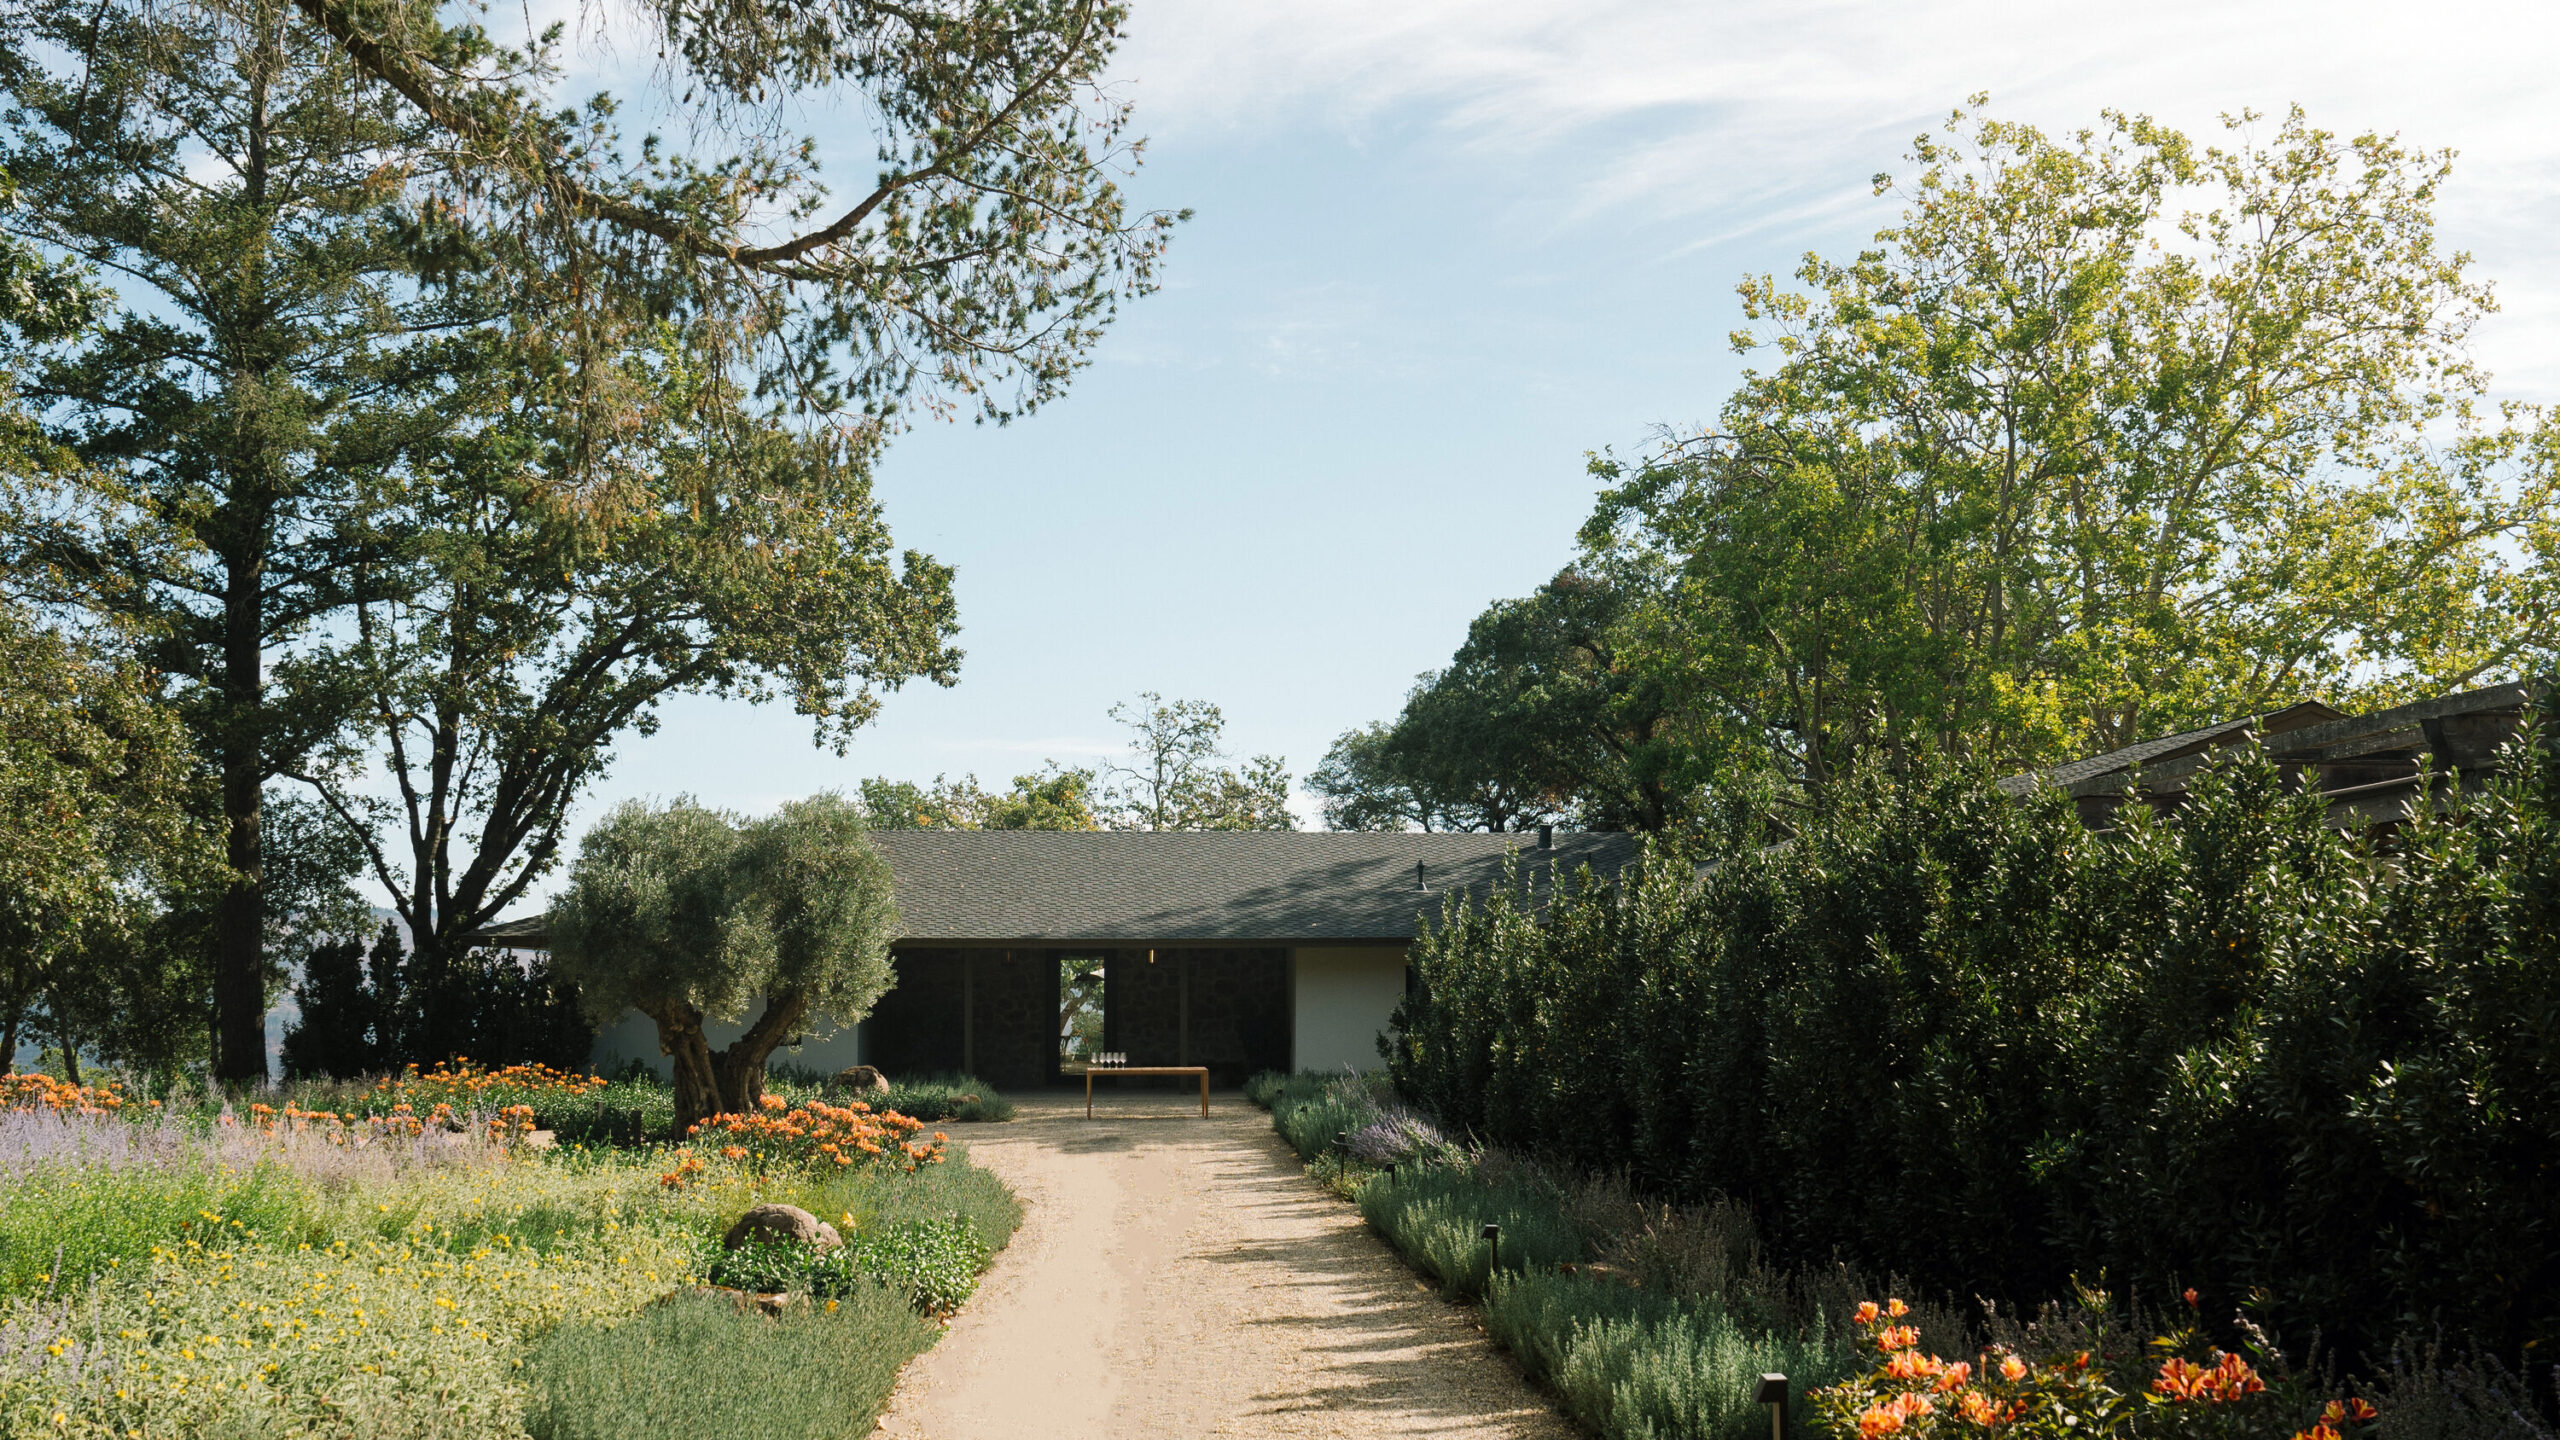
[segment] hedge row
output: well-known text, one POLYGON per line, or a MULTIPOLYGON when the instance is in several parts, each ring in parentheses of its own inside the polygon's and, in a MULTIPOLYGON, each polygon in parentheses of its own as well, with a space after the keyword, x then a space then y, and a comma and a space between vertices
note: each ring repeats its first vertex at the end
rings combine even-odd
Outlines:
POLYGON ((1397 1015, 1390 1066, 1398 1088, 1459 1132, 1586 1167, 1624 1171, 1669 1200, 1740 1199, 1782 1260, 1846 1259, 1960 1296, 2034 1303, 2098 1278, 2155 1306, 2194 1286, 2212 1315, 2247 1305, 2291 1345, 2322 1335, 2352 1364, 2396 1335, 2440 1333, 2512 1358, 2545 1359, 2560 1336, 2560 781, 2538 749, 2519 749, 2494 787, 2380 842, 2325 829, 2322 806, 2253 755, 2214 768, 2171 824, 2129 806, 2116 834, 2089 833, 2057 794, 2011 798, 1979 778, 1942 771, 1862 782, 1794 842, 1701 866, 1657 849, 1611 888, 1587 876, 1534 914, 1508 894, 1448 910, 1416 947, 1416 985, 1397 1015))

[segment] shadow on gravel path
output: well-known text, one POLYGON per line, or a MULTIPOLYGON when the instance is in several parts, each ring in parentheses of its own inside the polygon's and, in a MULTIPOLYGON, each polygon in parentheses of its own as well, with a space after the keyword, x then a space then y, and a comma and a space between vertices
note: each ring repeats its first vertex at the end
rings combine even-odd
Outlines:
POLYGON ((878 1433, 905 1440, 1187 1440, 1205 1436, 1435 1436, 1565 1440, 1575 1433, 1477 1330, 1470 1312, 1440 1302, 1361 1224, 1355 1210, 1314 1188, 1262 1113, 1234 1095, 1214 1096, 1209 1118, 1168 1112, 1186 1100, 1145 1093, 1099 1098, 1088 1122, 1082 1094, 1017 1098, 1017 1120, 950 1129, 975 1160, 1010 1183, 1027 1204, 1027 1222, 947 1335, 904 1375, 878 1433))

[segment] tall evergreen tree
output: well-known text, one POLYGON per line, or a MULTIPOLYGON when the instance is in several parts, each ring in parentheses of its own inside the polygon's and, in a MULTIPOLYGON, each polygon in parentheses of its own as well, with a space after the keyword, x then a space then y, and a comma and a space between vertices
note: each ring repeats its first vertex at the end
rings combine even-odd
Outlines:
POLYGON ((267 904, 266 786, 344 732, 355 702, 313 657, 401 538, 374 525, 377 495, 440 430, 451 390, 439 356, 453 317, 418 284, 417 230, 395 207, 408 174, 433 162, 397 98, 364 87, 339 51, 282 3, 226 7, 29 6, 0 41, 0 81, 11 102, 0 128, 0 162, 23 192, 6 222, 19 237, 107 274, 127 303, 94 333, 48 348, 28 370, 26 393, 57 439, 85 462, 48 502, 26 508, 12 546, 13 569, 40 598, 110 617, 149 637, 148 660, 168 678, 218 792, 230 876, 210 922, 219 1076, 237 1081, 265 1074, 263 1022, 280 931, 291 925, 267 904))

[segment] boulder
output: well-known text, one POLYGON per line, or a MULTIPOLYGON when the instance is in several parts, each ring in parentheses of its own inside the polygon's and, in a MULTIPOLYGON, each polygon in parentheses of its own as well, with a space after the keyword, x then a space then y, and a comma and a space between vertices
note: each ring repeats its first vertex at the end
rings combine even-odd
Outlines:
POLYGON ((838 1230, 800 1207, 780 1204, 761 1204, 748 1209, 723 1237, 723 1249, 736 1249, 751 1242, 786 1242, 811 1244, 822 1253, 842 1244, 838 1230))
POLYGON ((831 1087, 839 1090, 880 1093, 885 1093, 891 1088, 884 1075, 877 1068, 867 1065, 855 1065, 837 1073, 831 1080, 831 1087))

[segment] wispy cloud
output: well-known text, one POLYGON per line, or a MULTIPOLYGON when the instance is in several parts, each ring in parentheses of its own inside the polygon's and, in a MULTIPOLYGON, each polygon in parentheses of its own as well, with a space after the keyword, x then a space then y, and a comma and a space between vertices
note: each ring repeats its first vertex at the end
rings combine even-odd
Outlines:
POLYGON ((2545 4, 2234 3, 2230 0, 2155 0, 2144 5, 1999 3, 1635 3, 1631 0, 1157 0, 1137 6, 1120 66, 1150 131, 1194 142, 1297 131, 1420 134, 1457 165, 1494 163, 1517 173, 1512 202, 1557 227, 1635 223, 1701 224, 1686 248, 1744 237, 1824 232, 1863 198, 1862 183, 1972 92, 1989 90, 2000 113, 2063 129, 2093 122, 2106 106, 2139 111, 2200 131, 2226 111, 2305 104, 2316 122, 2344 131, 2396 131, 2414 145, 2457 147, 2463 158, 2440 211, 2449 237, 2475 251, 2508 300, 2508 320, 2483 335, 2484 354, 2513 389, 2560 391, 2560 266, 2546 238, 2560 218, 2560 113, 2547 86, 2560 61, 2560 12, 2545 4))

